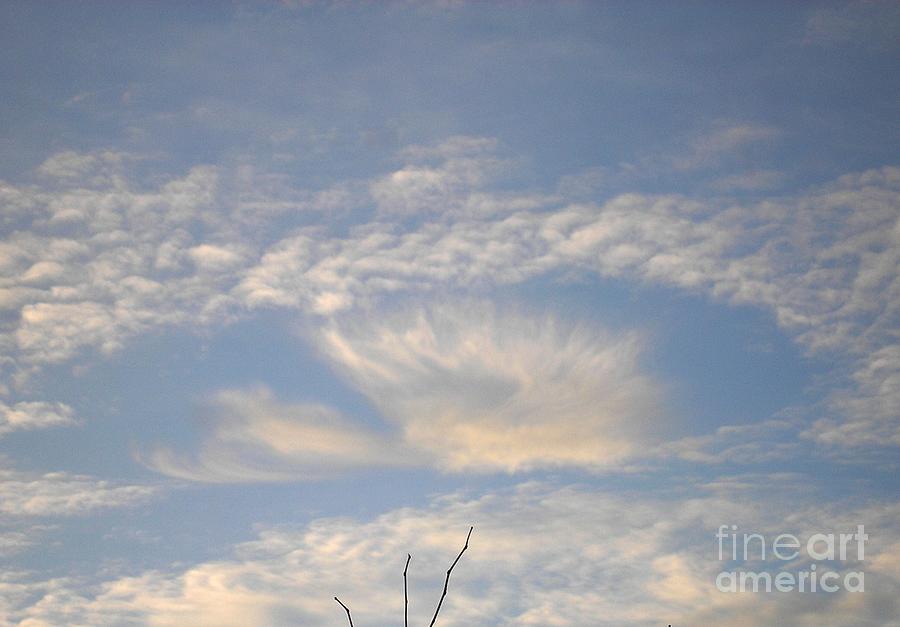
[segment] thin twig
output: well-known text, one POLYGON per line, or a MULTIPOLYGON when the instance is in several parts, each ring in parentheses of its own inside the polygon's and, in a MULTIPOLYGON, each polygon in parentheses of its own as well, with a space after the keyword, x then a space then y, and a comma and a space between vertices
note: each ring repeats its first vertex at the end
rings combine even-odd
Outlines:
POLYGON ((341 605, 342 608, 346 611, 350 627, 353 627, 353 624, 350 610, 344 603, 340 601, 338 597, 335 596, 334 599, 337 603, 341 605))
POLYGON ((429 626, 430 627, 434 626, 443 602, 448 590, 448 585, 452 571, 468 547, 469 539, 473 531, 474 527, 470 527, 464 546, 446 573, 446 577, 442 594, 433 617, 429 626))
POLYGON ((411 554, 408 554, 408 558, 403 572, 404 588, 404 627, 408 627, 408 601, 407 578, 407 572, 409 564, 411 560, 411 554))

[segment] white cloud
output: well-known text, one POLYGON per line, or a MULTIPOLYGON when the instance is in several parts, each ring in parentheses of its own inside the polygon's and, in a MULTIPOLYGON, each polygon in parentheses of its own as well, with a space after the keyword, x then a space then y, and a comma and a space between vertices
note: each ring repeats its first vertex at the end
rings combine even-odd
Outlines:
POLYGON ((53 261, 40 261, 31 266, 23 275, 21 279, 23 283, 36 284, 51 282, 61 277, 65 272, 64 267, 60 263, 53 261))
POLYGON ((836 393, 832 396, 832 403, 842 416, 852 417, 850 421, 834 418, 818 420, 809 430, 808 434, 820 441, 835 445, 853 446, 878 445, 900 445, 900 432, 895 425, 900 405, 900 346, 892 345, 883 347, 859 359, 852 377, 854 388, 836 393))
POLYGON ((54 154, 43 162, 37 169, 38 174, 55 179, 72 180, 76 179, 81 181, 90 180, 94 182, 105 182, 109 176, 126 160, 133 157, 125 153, 110 151, 103 151, 92 154, 80 153, 70 150, 54 154))
POLYGON ((65 361, 80 348, 86 346, 98 346, 102 351, 110 352, 120 347, 122 336, 142 330, 140 326, 128 328, 127 320, 117 321, 114 312, 101 304, 92 302, 75 303, 39 303, 22 307, 20 325, 15 334, 15 339, 22 354, 30 361, 49 363, 65 361))
POLYGON ((752 146, 771 142, 779 136, 779 131, 775 127, 751 123, 732 123, 720 122, 709 132, 699 136, 690 141, 688 147, 683 153, 672 158, 672 166, 677 170, 690 170, 703 167, 714 167, 719 166, 722 160, 747 149, 752 146))
POLYGON ((441 287, 480 288, 518 282, 556 270, 573 270, 679 287, 734 304, 750 304, 770 310, 781 327, 812 354, 827 355, 844 375, 858 380, 843 396, 861 401, 848 403, 836 398, 835 411, 856 406, 858 410, 835 420, 855 422, 845 443, 896 441, 897 429, 890 411, 896 360, 879 351, 895 344, 893 332, 900 310, 900 285, 895 270, 900 263, 900 229, 896 212, 899 169, 887 167, 844 178, 805 194, 723 209, 679 196, 621 195, 601 205, 574 205, 554 211, 518 211, 485 219, 467 218, 427 223, 407 233, 382 223, 362 228, 348 238, 323 240, 310 233, 285 239, 264 256, 260 265, 250 270, 236 292, 253 305, 278 304, 328 313, 368 303, 381 294, 404 291, 423 294, 441 287), (878 412, 865 416, 860 408, 869 402, 878 412), (869 367, 875 353, 881 354, 878 369, 869 367))
POLYGON ((687 461, 714 464, 723 464, 768 463, 797 457, 799 447, 799 432, 803 423, 796 419, 779 418, 746 425, 727 425, 718 427, 713 433, 697 436, 691 436, 674 440, 661 445, 649 456, 664 458, 671 456, 687 461))
POLYGON ((438 166, 408 165, 372 183, 370 191, 382 215, 444 214, 478 207, 464 203, 471 193, 480 188, 504 167, 504 163, 494 158, 451 158, 438 166))
MULTIPOLYGON (((40 546, 58 527, 54 524, 23 524, 23 518, 4 516, 7 520, 0 521, 0 557, 7 558, 24 553, 40 546)), ((0 576, 0 596, 3 592, 4 580, 0 576)), ((0 600, 0 617, 3 617, 3 604, 0 600)), ((7 573, 11 575, 10 568, 6 568, 7 573)))
POLYGON ((379 433, 359 423, 349 421, 332 408, 312 403, 287 404, 278 401, 270 390, 261 385, 251 389, 219 391, 208 403, 207 414, 210 430, 196 455, 180 455, 167 448, 160 448, 139 457, 140 461, 163 474, 194 481, 228 482, 281 481, 303 479, 318 479, 351 469, 375 466, 386 467, 410 465, 422 461, 410 450, 406 450, 389 434, 379 433))
POLYGON ((74 414, 74 410, 69 406, 63 403, 54 403, 39 401, 19 402, 11 406, 0 401, 0 435, 17 430, 27 430, 42 429, 59 426, 69 426, 77 424, 74 414))
POLYGON ((241 255, 225 247, 208 244, 202 244, 188 249, 187 252, 191 258, 201 269, 213 271, 221 271, 233 268, 241 263, 241 255))
POLYGON ((611 468, 638 454, 667 431, 661 407, 662 387, 639 369, 640 336, 633 332, 615 334, 598 328, 568 323, 548 315, 537 317, 509 311, 499 312, 485 303, 470 302, 463 305, 405 309, 377 323, 361 314, 312 332, 327 360, 378 408, 387 424, 376 428, 344 418, 336 410, 313 403, 281 403, 266 387, 220 391, 209 401, 205 414, 209 429, 198 451, 188 456, 163 447, 139 458, 143 463, 172 477, 209 482, 271 481, 321 478, 338 472, 367 467, 433 466, 446 471, 514 472, 549 467, 611 468))
MULTIPOLYGON (((827 358, 847 384, 833 398, 830 413, 807 433, 835 445, 898 442, 895 395, 898 366, 895 330, 900 312, 900 231, 896 211, 900 187, 900 168, 888 167, 846 176, 830 184, 798 194, 727 207, 675 195, 623 194, 601 203, 564 204, 558 195, 496 193, 488 188, 493 142, 461 137, 434 148, 417 147, 407 151, 404 171, 415 185, 387 186, 383 200, 400 208, 421 204, 417 219, 382 213, 380 220, 334 231, 327 220, 278 235, 295 211, 332 206, 257 173, 224 178, 219 168, 200 167, 149 190, 129 181, 128 160, 89 156, 112 173, 92 188, 58 176, 52 188, 3 186, 16 217, 29 216, 30 224, 13 230, 0 246, 0 305, 13 313, 0 327, 0 345, 8 348, 4 371, 18 382, 43 364, 65 362, 84 349, 116 350, 135 335, 166 325, 212 326, 234 318, 244 308, 281 307, 328 316, 378 305, 388 294, 411 293, 423 298, 447 287, 478 293, 552 273, 588 273, 681 288, 734 304, 749 304, 770 310, 781 327, 811 354, 827 358)), ((772 140, 777 132, 765 126, 724 125, 693 145, 695 161, 772 140)), ((344 182, 331 190, 347 190, 356 208, 367 187, 375 193, 391 175, 364 182, 344 182)))
POLYGON ((0 246, 0 267, 4 268, 0 285, 0 306, 19 312, 17 325, 0 330, 5 340, 16 346, 13 354, 20 377, 47 363, 65 362, 84 348, 98 348, 106 352, 118 349, 126 339, 151 328, 193 320, 208 321, 225 303, 222 295, 231 279, 220 271, 240 266, 240 256, 252 248, 240 239, 250 229, 242 229, 240 218, 228 219, 215 204, 219 182, 216 168, 196 167, 180 179, 170 180, 148 190, 130 181, 132 157, 109 153, 64 153, 47 161, 40 171, 55 178, 52 186, 16 189, 19 196, 27 198, 29 223, 17 223, 0 246), (231 240, 226 248, 204 240, 204 232, 212 239, 231 240), (196 261, 196 268, 189 267, 184 260, 196 261))
MULTIPOLYGON (((644 625, 648 624, 799 625, 883 625, 897 613, 898 551, 897 505, 889 504, 816 506, 799 478, 770 485, 765 477, 757 477, 758 491, 683 494, 676 499, 644 494, 611 495, 593 489, 530 483, 476 497, 456 493, 437 497, 427 507, 395 509, 369 521, 319 519, 305 526, 263 528, 256 540, 237 546, 232 557, 168 571, 150 571, 97 584, 53 581, 21 584, 30 594, 9 594, 5 619, 23 625, 57 624, 244 625, 335 625, 346 619, 332 597, 336 594, 351 607, 357 624, 395 625, 403 613, 402 572, 408 551, 413 556, 409 571, 411 623, 425 625, 440 595, 444 572, 461 547, 469 524, 476 525, 469 548, 453 572, 440 623, 447 625, 644 625), (815 532, 853 532, 863 522, 871 539, 866 548, 866 592, 862 594, 727 594, 715 590, 715 574, 724 567, 717 559, 715 532, 719 525, 737 522, 746 532, 795 533, 804 538, 815 532)), ((841 571, 856 569, 852 561, 834 566, 841 571)))
POLYGON ((503 470, 509 472, 549 466, 603 467, 619 462, 661 427, 661 387, 638 368, 641 339, 635 332, 616 335, 604 330, 575 325, 549 316, 535 317, 508 311, 499 312, 485 304, 467 303, 401 312, 377 322, 366 316, 327 327, 320 339, 323 351, 402 433, 407 444, 422 451, 440 467, 452 470, 503 470))
POLYGON ((0 474, 0 514, 8 516, 67 516, 80 515, 103 509, 135 505, 145 502, 159 492, 155 487, 140 485, 119 485, 85 476, 60 472, 35 474, 6 469, 1 469, 0 474))

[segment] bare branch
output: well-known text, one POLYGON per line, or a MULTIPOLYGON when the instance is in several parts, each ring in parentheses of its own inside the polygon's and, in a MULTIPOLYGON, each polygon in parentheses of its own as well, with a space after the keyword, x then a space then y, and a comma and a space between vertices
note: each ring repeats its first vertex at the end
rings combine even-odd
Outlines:
POLYGON ((353 627, 353 624, 350 610, 344 603, 340 601, 338 597, 334 596, 334 600, 346 611, 350 627, 353 627))
POLYGON ((474 527, 470 527, 464 547, 462 549, 447 571, 443 591, 435 612, 430 624, 429 627, 433 627, 437 618, 443 602, 448 590, 448 585, 452 571, 468 547, 469 539, 472 533, 474 527))
POLYGON ((409 564, 411 560, 411 554, 408 554, 408 558, 403 572, 404 588, 404 627, 408 627, 408 601, 407 578, 407 572, 409 564))

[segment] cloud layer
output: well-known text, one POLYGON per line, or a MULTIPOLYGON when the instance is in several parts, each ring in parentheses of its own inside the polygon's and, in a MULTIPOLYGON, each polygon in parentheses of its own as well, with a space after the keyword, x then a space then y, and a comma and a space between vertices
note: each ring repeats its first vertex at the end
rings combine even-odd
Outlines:
MULTIPOLYGON (((674 195, 624 194, 590 203, 571 202, 558 194, 511 194, 491 187, 500 162, 489 139, 457 138, 436 147, 413 147, 402 153, 408 164, 385 177, 340 183, 334 190, 302 191, 252 171, 223 178, 221 168, 202 166, 149 190, 133 180, 135 157, 114 153, 57 155, 40 168, 45 181, 31 186, 3 185, 4 218, 11 233, 0 247, 0 305, 12 314, 4 318, 0 341, 9 356, 3 363, 11 389, 24 389, 29 375, 45 364, 65 362, 86 350, 115 351, 135 335, 170 325, 216 326, 256 308, 279 307, 319 317, 366 310, 395 295, 450 290, 476 293, 550 274, 594 275, 669 286, 733 304, 757 306, 770 311, 784 331, 811 354, 831 361, 837 386, 822 418, 806 431, 807 436, 837 448, 900 443, 895 407, 900 406, 900 368, 895 333, 900 313, 900 224, 896 212, 900 190, 900 170, 891 166, 852 175, 802 193, 743 204, 724 204, 674 195), (322 213, 337 206, 360 208, 375 201, 368 219, 343 228, 322 213)), ((721 127, 694 142, 696 150, 725 151, 772 137, 773 129, 739 125, 721 127)), ((422 443, 427 436, 406 434, 422 443)))
MULTIPOLYGON (((402 572, 407 552, 414 556, 410 565, 410 621, 426 623, 440 594, 444 571, 461 547, 469 524, 477 525, 468 550, 455 570, 440 622, 449 625, 587 625, 706 624, 883 625, 897 614, 896 588, 899 577, 897 506, 877 503, 853 507, 815 505, 801 477, 756 476, 718 482, 697 493, 683 493, 677 498, 648 494, 609 495, 591 489, 532 483, 475 497, 453 493, 436 498, 428 507, 393 510, 369 521, 321 518, 306 526, 263 528, 257 539, 238 546, 231 557, 171 571, 151 571, 98 583, 70 581, 28 582, 9 577, 3 585, 7 619, 26 626, 49 624, 248 625, 334 625, 344 618, 332 596, 337 595, 350 606, 359 624, 394 625, 403 612, 402 572), (837 569, 863 568, 867 573, 865 594, 729 594, 715 591, 715 575, 726 566, 716 560, 716 528, 740 520, 743 529, 769 534, 794 533, 804 538, 815 532, 850 532, 861 521, 872 538, 863 564, 848 562, 837 569)), ((801 555, 793 568, 808 567, 807 556, 801 555)), ((777 564, 747 564, 751 568, 771 568, 777 564)))

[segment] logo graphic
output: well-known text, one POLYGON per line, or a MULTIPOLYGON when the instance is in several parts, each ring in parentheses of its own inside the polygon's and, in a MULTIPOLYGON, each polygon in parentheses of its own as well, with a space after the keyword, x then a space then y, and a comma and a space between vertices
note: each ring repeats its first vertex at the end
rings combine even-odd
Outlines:
POLYGON ((730 570, 722 570, 716 577, 716 588, 722 592, 793 592, 834 593, 842 589, 848 592, 865 592, 865 573, 862 569, 851 570, 847 568, 849 562, 861 565, 865 558, 865 544, 869 537, 863 525, 859 524, 855 533, 812 533, 803 542, 797 535, 782 533, 770 539, 759 533, 738 533, 738 525, 720 525, 715 535, 718 543, 718 561, 730 561, 735 566, 730 570), (747 564, 760 565, 756 570, 746 568, 747 564))

